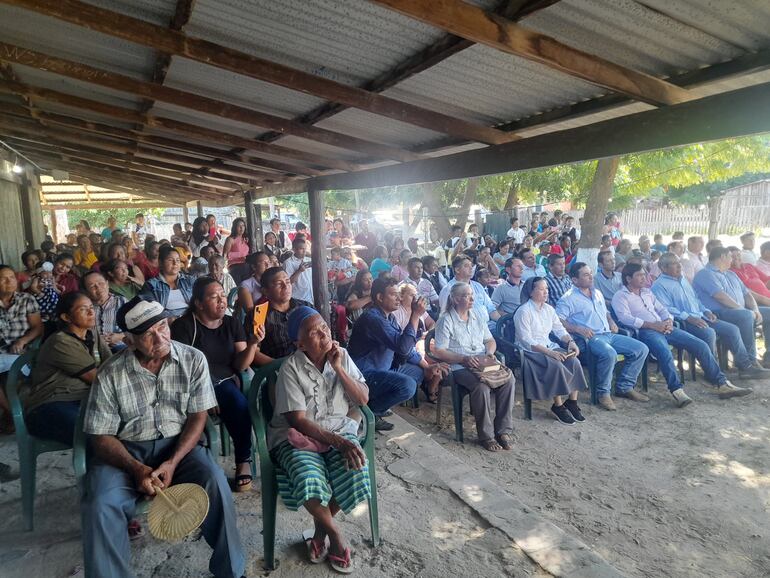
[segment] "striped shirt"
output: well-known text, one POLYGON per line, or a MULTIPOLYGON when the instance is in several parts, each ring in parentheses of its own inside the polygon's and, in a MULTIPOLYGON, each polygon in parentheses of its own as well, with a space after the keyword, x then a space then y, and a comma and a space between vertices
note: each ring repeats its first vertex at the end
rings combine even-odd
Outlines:
POLYGON ((97 322, 97 326, 99 334, 104 335, 115 333, 122 333, 122 331, 117 325, 117 313, 120 308, 127 301, 122 295, 110 294, 108 299, 104 305, 94 304, 95 313, 97 322))
POLYGON ((555 307, 559 299, 573 286, 569 275, 564 275, 560 278, 556 277, 550 273, 548 273, 545 278, 548 289, 548 302, 551 306, 555 307))
POLYGON ((217 405, 206 359, 203 353, 191 347, 172 341, 169 355, 156 375, 141 366, 133 350, 126 350, 114 356, 101 366, 94 382, 85 415, 84 430, 87 434, 116 436, 123 441, 141 442, 173 437, 181 433, 189 414, 206 411, 217 405))

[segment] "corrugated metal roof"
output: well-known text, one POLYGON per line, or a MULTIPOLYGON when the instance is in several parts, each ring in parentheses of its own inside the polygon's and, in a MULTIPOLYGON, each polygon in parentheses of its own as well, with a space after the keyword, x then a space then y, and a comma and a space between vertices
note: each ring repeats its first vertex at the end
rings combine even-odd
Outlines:
POLYGON ((257 127, 247 124, 211 115, 165 103, 160 102, 156 102, 150 113, 156 116, 167 118, 199 126, 208 129, 228 133, 246 138, 252 139, 262 131, 257 127))
POLYGON ((0 4, 0 37, 4 42, 12 44, 116 72, 145 78, 152 72, 155 57, 155 51, 136 44, 70 24, 5 4, 0 4))
POLYGON ((255 109, 264 112, 287 118, 295 117, 325 102, 321 99, 244 76, 187 59, 174 56, 166 77, 165 85, 255 109))
POLYGON ((727 42, 648 8, 633 0, 563 0, 557 4, 536 14, 527 20, 526 26, 555 38, 568 45, 602 57, 614 63, 657 76, 669 76, 682 71, 695 69, 707 64, 724 61, 739 55, 741 50, 727 42))
MULTIPOLYGON (((445 34, 436 29, 369 2, 362 1, 314 0, 197 0, 192 18, 186 30, 190 34, 267 59, 347 84, 359 85, 387 71, 445 34)), ((480 4, 487 6, 495 5, 495 0, 488 0, 480 4)))
POLYGON ((88 0, 88 3, 97 6, 150 22, 157 25, 168 26, 175 13, 177 0, 88 0))
POLYGON ((385 94, 415 104, 485 124, 496 124, 531 114, 538 111, 603 94, 602 90, 591 84, 549 69, 526 60, 482 45, 475 45, 414 76, 389 90, 385 94))

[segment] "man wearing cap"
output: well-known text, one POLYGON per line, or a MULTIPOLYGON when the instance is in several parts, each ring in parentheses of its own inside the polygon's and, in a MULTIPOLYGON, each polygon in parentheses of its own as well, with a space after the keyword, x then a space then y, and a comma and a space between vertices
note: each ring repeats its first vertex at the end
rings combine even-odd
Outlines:
POLYGON ((169 315, 160 304, 137 296, 118 310, 117 324, 127 335, 129 348, 114 356, 101 367, 93 384, 84 420, 84 433, 89 434, 93 455, 82 491, 81 504, 85 575, 91 577, 133 577, 130 565, 130 549, 126 523, 133 517, 137 499, 155 494, 155 487, 166 488, 175 483, 194 483, 204 487, 209 497, 209 511, 201 527, 203 537, 213 550, 208 569, 218 578, 238 578, 244 575, 245 558, 237 526, 232 495, 223 471, 200 442, 209 410, 217 405, 205 357, 200 351, 171 340, 167 319, 169 315))

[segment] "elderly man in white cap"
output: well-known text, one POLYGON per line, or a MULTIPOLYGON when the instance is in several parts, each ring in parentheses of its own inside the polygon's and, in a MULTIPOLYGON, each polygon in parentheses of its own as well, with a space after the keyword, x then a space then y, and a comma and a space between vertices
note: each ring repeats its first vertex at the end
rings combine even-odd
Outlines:
POLYGON ((83 492, 81 507, 86 578, 125 578, 133 576, 130 566, 130 550, 126 524, 133 516, 137 499, 155 494, 155 487, 166 488, 175 483, 197 483, 207 491, 210 503, 208 514, 202 526, 203 537, 213 550, 208 569, 218 578, 239 578, 244 574, 245 558, 237 526, 233 500, 225 475, 206 449, 199 444, 205 426, 208 410, 217 406, 205 356, 194 348, 172 341, 167 320, 168 314, 160 304, 138 296, 119 308, 116 322, 126 334, 129 348, 114 356, 101 367, 93 384, 85 416, 84 430, 90 437, 93 454, 83 492))

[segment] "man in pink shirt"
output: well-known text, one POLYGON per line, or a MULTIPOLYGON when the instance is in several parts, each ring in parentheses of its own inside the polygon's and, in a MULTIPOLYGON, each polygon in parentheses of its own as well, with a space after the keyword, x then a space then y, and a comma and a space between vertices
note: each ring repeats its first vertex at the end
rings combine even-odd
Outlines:
POLYGON ((728 248, 731 256, 731 263, 730 270, 734 272, 752 294, 752 295, 759 305, 770 305, 770 275, 765 274, 755 266, 747 263, 742 263, 742 254, 741 250, 733 246, 728 248))

